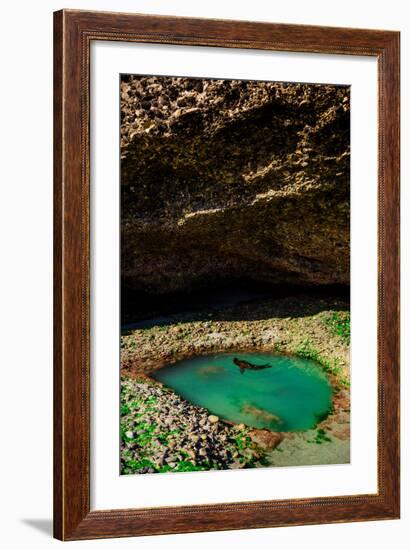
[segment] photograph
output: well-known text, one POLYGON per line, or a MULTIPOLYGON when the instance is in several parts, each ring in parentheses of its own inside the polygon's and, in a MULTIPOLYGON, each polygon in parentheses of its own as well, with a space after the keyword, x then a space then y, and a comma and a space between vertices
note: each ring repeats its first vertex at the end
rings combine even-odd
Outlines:
POLYGON ((0 164, 2 200, 2 363, 2 539, 5 550, 56 550, 59 543, 75 541, 74 550, 187 550, 275 548, 290 550, 409 549, 410 526, 410 437, 401 428, 410 425, 410 400, 405 395, 410 379, 410 347, 403 332, 410 324, 410 185, 400 185, 401 173, 410 176, 410 155, 401 153, 401 139, 410 144, 410 113, 410 21, 407 2, 369 3, 346 0, 342 6, 321 0, 196 2, 185 0, 77 0, 63 8, 60 1, 20 1, 2 4, 3 26, 1 35, 5 81, 0 90, 5 153, 0 164))
POLYGON ((310 465, 350 464, 350 85, 344 84, 219 79, 174 75, 119 74, 120 129, 120 323, 120 475, 306 466, 310 465))
MULTIPOLYGON (((373 28, 340 17, 339 11, 327 25, 321 10, 304 6, 305 15, 296 10, 289 20, 270 10, 265 19, 215 16, 126 11, 63 9, 53 12, 53 148, 53 536, 60 541, 177 534, 227 531, 272 529, 400 519, 400 87, 400 18, 390 25, 382 14, 373 28)), ((274 533, 290 549, 288 534, 274 533)), ((24 246, 13 249, 13 255, 33 250, 24 246)), ((41 94, 50 109, 49 95, 41 94)))

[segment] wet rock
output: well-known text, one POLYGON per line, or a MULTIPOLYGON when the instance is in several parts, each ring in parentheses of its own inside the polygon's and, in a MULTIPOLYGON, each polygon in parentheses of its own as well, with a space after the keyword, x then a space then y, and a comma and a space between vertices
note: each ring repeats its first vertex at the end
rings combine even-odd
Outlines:
POLYGON ((272 450, 278 446, 282 442, 283 438, 282 433, 273 432, 269 430, 261 429, 256 429, 249 432, 249 435, 254 443, 256 443, 261 449, 266 450, 272 450))

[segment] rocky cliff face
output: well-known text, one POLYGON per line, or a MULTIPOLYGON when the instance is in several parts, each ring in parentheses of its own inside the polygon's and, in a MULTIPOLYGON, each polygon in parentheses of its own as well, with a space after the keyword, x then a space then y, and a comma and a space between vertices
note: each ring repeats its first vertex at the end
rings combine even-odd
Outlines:
POLYGON ((350 101, 349 88, 340 86, 213 80, 182 78, 124 76, 121 85, 121 133, 122 241, 121 245, 123 282, 130 287, 160 294, 237 278, 260 281, 311 284, 349 283, 349 127, 350 101))

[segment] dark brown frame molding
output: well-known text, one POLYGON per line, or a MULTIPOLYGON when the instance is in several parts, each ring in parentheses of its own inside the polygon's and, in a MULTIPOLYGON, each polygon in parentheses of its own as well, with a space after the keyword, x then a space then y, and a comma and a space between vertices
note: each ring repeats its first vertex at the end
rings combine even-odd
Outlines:
POLYGON ((58 539, 68 540, 325 523, 399 518, 399 173, 399 32, 388 31, 168 17, 131 14, 62 10, 54 14, 54 295, 54 533, 58 539), (140 42, 255 49, 374 56, 378 59, 379 104, 378 237, 379 278, 378 283, 378 493, 333 497, 139 509, 90 511, 90 473, 89 312, 89 267, 90 263, 89 234, 90 215, 89 206, 89 91, 90 45, 92 40, 140 42))

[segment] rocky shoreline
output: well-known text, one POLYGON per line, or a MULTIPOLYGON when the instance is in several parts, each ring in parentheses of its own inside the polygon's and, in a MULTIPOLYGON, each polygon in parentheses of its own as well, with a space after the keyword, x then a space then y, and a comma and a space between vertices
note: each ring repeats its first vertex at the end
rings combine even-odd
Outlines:
MULTIPOLYGON (((203 408, 195 406, 185 401, 172 391, 159 384, 145 380, 140 382, 123 378, 121 387, 122 391, 122 407, 121 430, 122 441, 121 460, 122 473, 144 473, 222 469, 234 469, 264 465, 264 450, 258 443, 257 432, 269 432, 265 430, 253 430, 243 425, 229 426, 203 408)), ((280 437, 271 437, 270 449, 280 441, 280 437)))
POLYGON ((337 299, 316 300, 306 295, 278 300, 265 300, 221 309, 211 309, 200 314, 185 313, 176 315, 175 322, 133 330, 122 336, 121 349, 122 381, 121 414, 121 471, 125 474, 294 465, 344 463, 349 462, 350 444, 349 348, 345 323, 349 320, 346 304, 337 299), (316 360, 327 373, 333 389, 333 407, 328 417, 312 430, 279 434, 265 430, 256 430, 244 425, 230 425, 210 412, 185 401, 174 392, 151 378, 150 373, 167 364, 192 356, 230 350, 259 350, 292 354, 316 360))

